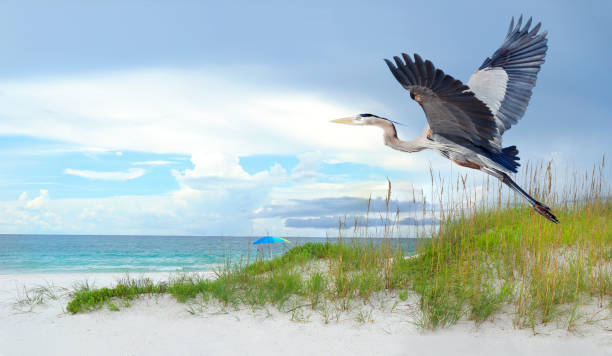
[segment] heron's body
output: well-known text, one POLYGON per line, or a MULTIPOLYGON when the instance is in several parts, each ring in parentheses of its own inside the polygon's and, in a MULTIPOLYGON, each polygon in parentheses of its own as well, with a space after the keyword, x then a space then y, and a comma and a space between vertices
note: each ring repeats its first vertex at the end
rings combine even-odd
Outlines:
POLYGON ((487 59, 471 77, 467 85, 438 69, 429 61, 424 61, 416 53, 413 58, 405 54, 394 58, 395 63, 385 60, 389 68, 399 83, 410 93, 410 97, 419 104, 425 113, 428 123, 418 137, 411 141, 400 141, 392 121, 370 114, 365 114, 333 121, 340 123, 363 125, 375 125, 384 129, 384 143, 393 149, 411 153, 431 148, 460 166, 482 171, 497 178, 526 199, 536 211, 552 222, 559 223, 548 207, 540 203, 519 187, 508 174, 517 172, 519 156, 515 146, 502 147, 502 134, 523 116, 529 101, 540 67, 543 63, 547 48, 546 32, 538 34, 540 23, 530 30, 531 18, 522 29, 522 16, 515 27, 513 19, 504 43, 491 57, 487 59))

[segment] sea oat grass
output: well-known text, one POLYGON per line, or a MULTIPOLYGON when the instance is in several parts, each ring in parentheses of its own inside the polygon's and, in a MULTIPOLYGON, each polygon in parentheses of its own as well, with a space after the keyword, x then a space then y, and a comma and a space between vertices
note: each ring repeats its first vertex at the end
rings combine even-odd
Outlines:
POLYGON ((75 313, 99 309, 107 303, 114 299, 118 299, 123 300, 125 306, 129 306, 129 301, 137 297, 147 294, 160 294, 168 292, 166 282, 154 283, 148 278, 135 279, 127 277, 118 281, 114 287, 108 288, 93 289, 87 284, 83 284, 71 294, 71 300, 66 307, 67 312, 75 313))
POLYGON ((32 312, 35 306, 44 304, 50 300, 56 300, 68 293, 68 289, 56 286, 52 283, 45 283, 47 284, 35 286, 31 288, 23 288, 23 291, 19 293, 20 295, 13 307, 16 311, 23 312, 32 312))

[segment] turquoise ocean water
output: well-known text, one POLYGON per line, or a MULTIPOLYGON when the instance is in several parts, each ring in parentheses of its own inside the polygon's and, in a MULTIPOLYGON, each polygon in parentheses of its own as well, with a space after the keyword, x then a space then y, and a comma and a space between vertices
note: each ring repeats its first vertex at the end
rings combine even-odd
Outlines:
MULTIPOLYGON (((257 257, 258 249, 250 243, 257 237, 167 236, 57 235, 0 235, 0 274, 45 273, 149 272, 202 271, 213 271, 228 260, 235 262, 253 260, 257 257)), ((325 242, 326 238, 301 237, 288 239, 292 242, 288 244, 273 244, 263 248, 266 258, 282 255, 291 247, 308 242, 325 242)), ((392 243, 403 248, 406 253, 412 253, 419 239, 393 239, 392 243)), ((376 243, 382 240, 367 239, 376 243)), ((329 239, 331 243, 336 239, 329 239)))

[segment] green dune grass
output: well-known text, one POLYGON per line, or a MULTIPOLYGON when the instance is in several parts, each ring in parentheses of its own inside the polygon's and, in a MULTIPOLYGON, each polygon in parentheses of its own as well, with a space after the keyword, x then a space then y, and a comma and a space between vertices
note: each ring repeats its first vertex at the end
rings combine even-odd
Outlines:
MULTIPOLYGON (((125 279, 112 288, 93 289, 85 286, 75 290, 66 308, 71 314, 100 308, 116 300, 129 300, 145 294, 171 294, 178 302, 188 303, 190 310, 213 303, 230 308, 245 306, 260 308, 271 305, 291 314, 293 320, 301 320, 304 309, 320 314, 325 321, 336 319, 343 313, 357 314, 356 320, 361 322, 372 321, 371 312, 363 307, 385 298, 393 305, 414 297, 420 311, 416 321, 421 327, 433 329, 452 325, 462 318, 472 320, 478 325, 503 312, 512 315, 516 328, 531 328, 554 321, 570 330, 579 325, 612 316, 612 211, 601 169, 572 186, 574 190, 563 194, 572 198, 560 203, 551 192, 550 181, 537 176, 546 188, 530 186, 530 191, 537 197, 546 199, 562 223, 557 225, 548 222, 529 208, 510 200, 491 206, 475 204, 441 215, 444 221, 431 239, 423 239, 415 255, 407 256, 388 241, 373 244, 368 238, 359 243, 309 243, 292 248, 285 255, 269 260, 258 260, 252 263, 228 263, 218 273, 218 278, 209 280, 193 275, 181 275, 167 282, 155 283, 145 279, 125 279)), ((393 226, 385 228, 385 232, 393 230, 393 226)), ((550 169, 542 171, 550 175, 550 169)))

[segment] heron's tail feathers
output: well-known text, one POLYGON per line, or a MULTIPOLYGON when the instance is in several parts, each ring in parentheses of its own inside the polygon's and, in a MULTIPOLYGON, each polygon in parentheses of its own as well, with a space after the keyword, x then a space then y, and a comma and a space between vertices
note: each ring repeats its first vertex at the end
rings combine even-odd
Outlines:
POLYGON ((518 156, 519 151, 518 150, 515 145, 507 147, 506 147, 502 149, 503 154, 507 155, 510 158, 514 160, 520 160, 520 158, 518 156))
POLYGON ((519 166, 520 166, 518 154, 519 152, 515 145, 503 148, 501 153, 495 154, 492 155, 493 160, 497 163, 501 165, 505 168, 514 173, 516 173, 519 166))
MULTIPOLYGON (((543 204, 536 200, 532 197, 519 186, 506 174, 498 171, 497 173, 501 175, 501 179, 503 183, 507 185, 513 190, 519 194, 529 202, 533 209, 548 220, 554 223, 559 223, 559 221, 555 215, 551 211, 549 207, 543 204)), ((516 150, 516 148, 513 149, 516 150)))

